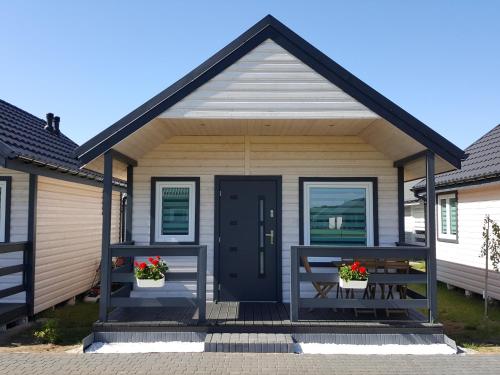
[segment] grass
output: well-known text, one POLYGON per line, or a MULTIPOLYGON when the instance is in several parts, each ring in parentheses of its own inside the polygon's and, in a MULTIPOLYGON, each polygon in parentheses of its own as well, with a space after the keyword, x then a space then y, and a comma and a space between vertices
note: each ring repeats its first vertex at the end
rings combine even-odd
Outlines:
MULTIPOLYGON (((460 289, 448 290, 444 284, 438 282, 438 320, 444 325, 447 335, 454 339, 461 346, 476 349, 481 347, 500 346, 500 309, 498 302, 489 306, 488 320, 484 318, 484 302, 480 296, 474 295, 469 298, 465 297, 464 291, 460 289)), ((411 289, 425 295, 425 285, 412 285, 411 289)))
POLYGON ((56 336, 57 338, 56 345, 66 346, 80 344, 83 338, 91 332, 92 325, 98 318, 98 303, 85 303, 78 301, 74 306, 66 305, 47 310, 41 313, 37 317, 37 324, 33 327, 23 332, 12 338, 11 342, 23 345, 31 345, 39 343, 34 334, 42 328, 44 322, 52 319, 57 322, 56 336))

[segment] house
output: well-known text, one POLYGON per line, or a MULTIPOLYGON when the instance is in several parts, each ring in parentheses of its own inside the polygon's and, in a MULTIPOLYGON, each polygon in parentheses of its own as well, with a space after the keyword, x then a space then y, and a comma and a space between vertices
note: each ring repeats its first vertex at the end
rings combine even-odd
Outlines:
MULTIPOLYGON (((483 240, 482 235, 485 216, 489 215, 493 220, 500 221, 500 189, 498 182, 500 175, 500 125, 498 125, 469 146, 465 151, 468 155, 467 159, 462 162, 462 169, 436 175, 435 181, 436 187, 437 235, 437 276, 439 280, 450 285, 462 288, 469 292, 474 292, 482 295, 484 290, 485 264, 485 259, 479 256, 483 240)), ((490 261, 488 295, 492 298, 500 300, 500 273, 493 270, 490 261)), ((424 196, 425 184, 421 182, 413 187, 414 194, 424 196)), ((425 210, 421 199, 419 204, 415 205, 421 211, 425 210)))
MULTIPOLYGON (((431 237, 423 248, 396 246, 397 241, 404 245, 404 182, 459 168, 464 155, 463 151, 361 81, 274 18, 267 16, 181 79, 78 148, 76 152, 81 163, 104 174, 102 294, 97 332, 135 329, 133 321, 151 322, 150 330, 178 330, 180 320, 184 329, 222 330, 221 321, 231 320, 233 328, 247 333, 249 328, 266 330, 261 320, 278 321, 288 328, 298 326, 309 308, 428 309, 427 320, 433 322, 436 316, 434 242, 431 237), (315 298, 311 282, 335 282, 339 280, 331 259, 354 259, 401 260, 426 259, 429 266, 426 273, 415 275, 373 275, 372 280, 422 283, 427 285, 428 297, 412 294, 413 298, 396 300, 356 298, 352 299, 315 298), (131 267, 111 271, 112 257, 138 258, 156 255, 165 256, 170 266, 166 286, 160 289, 143 289, 135 286, 131 267), (110 245, 111 178, 127 179, 127 244, 110 245), (311 275, 302 272, 301 259, 329 266, 331 273, 311 275), (201 323, 186 319, 186 311, 179 313, 178 307, 193 305, 199 309, 195 316, 201 323), (122 288, 110 294, 111 282, 124 284, 122 288)), ((327 320, 340 320, 331 309, 327 320)), ((427 186, 433 197, 433 178, 427 186)), ((426 214, 434 218, 433 204, 426 214)))
MULTIPOLYGON (((73 153, 77 145, 60 131, 60 119, 48 113, 46 122, 0 99, 0 321, 2 328, 8 323, 37 313, 86 291, 100 278, 95 275, 100 261, 102 210, 102 175, 87 169, 80 169, 80 165, 73 153)), ((113 188, 114 203, 112 210, 112 241, 119 242, 119 236, 121 192, 126 186, 115 181, 113 188)))

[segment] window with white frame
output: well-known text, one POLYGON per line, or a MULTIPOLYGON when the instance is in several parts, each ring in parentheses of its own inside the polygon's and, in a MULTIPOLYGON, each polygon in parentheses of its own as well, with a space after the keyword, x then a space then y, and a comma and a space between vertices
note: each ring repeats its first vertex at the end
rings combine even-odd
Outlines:
POLYGON ((458 213, 457 196, 454 192, 450 194, 440 194, 437 196, 438 208, 438 239, 445 240, 450 240, 457 241, 458 225, 458 213))
POLYGON ((6 238, 6 213, 7 199, 6 201, 7 193, 7 181, 3 180, 1 181, 0 182, 0 242, 5 242, 6 238))
POLYGON ((345 246, 374 246, 373 185, 372 181, 303 181, 303 221, 304 245, 345 246))
POLYGON ((196 216, 196 201, 196 181, 179 181, 157 181, 155 189, 156 193, 155 202, 155 242, 194 242, 196 238, 196 216))

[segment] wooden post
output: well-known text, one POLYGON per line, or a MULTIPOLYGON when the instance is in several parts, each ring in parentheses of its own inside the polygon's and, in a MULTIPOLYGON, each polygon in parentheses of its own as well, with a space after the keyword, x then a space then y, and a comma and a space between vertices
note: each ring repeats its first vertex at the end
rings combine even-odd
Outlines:
POLYGON ((105 322, 107 321, 108 309, 110 304, 111 284, 111 275, 112 259, 110 250, 111 232, 112 198, 113 159, 112 153, 108 150, 104 155, 104 177, 103 200, 103 208, 102 213, 103 217, 102 226, 102 243, 101 266, 101 277, 99 315, 100 321, 105 322))
POLYGON ((35 277, 36 229, 37 203, 38 175, 34 174, 29 174, 28 220, 28 228, 27 239, 28 243, 24 251, 23 256, 24 271, 23 274, 23 283, 26 289, 26 302, 28 309, 28 316, 31 317, 34 315, 34 293, 35 277))
POLYGON ((405 218, 404 195, 404 167, 400 165, 397 169, 398 196, 398 228, 399 236, 398 240, 400 244, 407 242, 406 241, 405 234, 405 218))
POLYGON ((435 155, 429 150, 426 155, 426 196, 427 200, 426 209, 426 244, 428 249, 427 262, 427 298, 429 302, 429 322, 434 322, 437 318, 437 277, 436 254, 436 222, 435 207, 436 203, 435 186, 435 155))
POLYGON ((199 317, 199 321, 204 322, 206 319, 206 278, 207 256, 207 246, 200 246, 198 250, 197 263, 197 297, 199 317))
POLYGON ((133 200, 133 175, 134 167, 130 165, 127 168, 127 195, 126 218, 126 230, 125 241, 128 242, 132 241, 132 222, 133 200))
POLYGON ((298 248, 292 245, 291 250, 291 279, 290 294, 291 292, 290 301, 290 319, 293 323, 299 320, 299 313, 300 291, 300 283, 299 279, 300 265, 299 259, 298 248))

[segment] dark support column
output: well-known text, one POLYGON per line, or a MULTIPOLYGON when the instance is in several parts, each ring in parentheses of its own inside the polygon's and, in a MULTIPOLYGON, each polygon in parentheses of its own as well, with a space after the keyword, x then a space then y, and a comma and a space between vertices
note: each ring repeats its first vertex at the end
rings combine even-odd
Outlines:
POLYGON ((34 314, 34 296, 35 274, 35 268, 36 236, 36 226, 37 204, 37 190, 38 176, 34 174, 29 174, 29 191, 28 214, 28 235, 27 233, 28 248, 24 253, 23 261, 25 268, 23 275, 23 281, 26 288, 26 303, 28 307, 28 314, 31 318, 34 314))
POLYGON ((133 199, 133 171, 134 167, 130 165, 127 168, 127 194, 126 217, 126 230, 125 241, 128 242, 132 241, 132 221, 133 199))
POLYGON ((404 196, 404 168, 405 167, 401 166, 397 168, 398 186, 398 229, 399 235, 398 240, 400 244, 406 242, 405 237, 405 219, 404 196))
POLYGON ((206 319, 206 278, 207 256, 207 246, 201 246, 198 251, 197 262, 197 294, 199 317, 199 321, 204 322, 206 319))
POLYGON ((298 253, 298 248, 292 245, 291 250, 291 279, 290 294, 291 292, 290 301, 290 319, 293 323, 299 320, 299 310, 300 288, 299 274, 300 270, 299 267, 300 265, 298 253))
POLYGON ((427 258, 427 297, 429 301, 429 321, 434 322, 437 318, 437 278, 436 255, 436 223, 435 206, 436 202, 435 187, 435 181, 434 177, 435 173, 435 156, 433 152, 428 151, 426 158, 426 197, 427 201, 426 208, 426 244, 429 250, 427 258))
POLYGON ((112 191, 113 157, 109 151, 104 154, 104 177, 103 200, 103 208, 102 212, 103 216, 102 227, 102 244, 101 267, 101 283, 99 313, 99 320, 103 322, 107 321, 107 315, 110 301, 111 281, 111 275, 112 259, 110 250, 111 232, 112 191))

